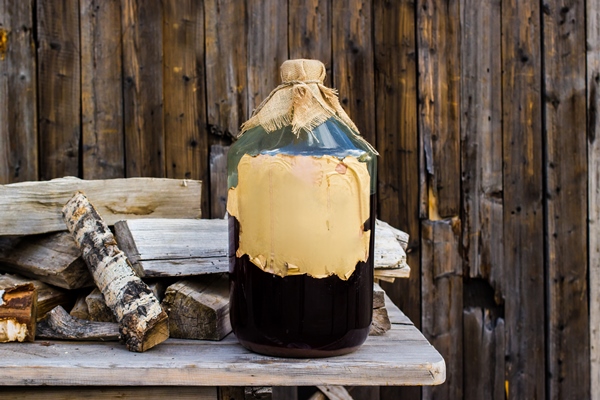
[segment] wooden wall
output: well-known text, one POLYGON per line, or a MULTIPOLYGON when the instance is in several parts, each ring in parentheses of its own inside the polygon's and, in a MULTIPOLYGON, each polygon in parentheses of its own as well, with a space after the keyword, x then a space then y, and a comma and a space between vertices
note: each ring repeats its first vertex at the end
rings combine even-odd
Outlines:
POLYGON ((222 217, 225 198, 225 153, 239 126, 278 82, 278 66, 287 58, 318 58, 328 65, 328 84, 339 89, 342 103, 365 137, 379 149, 378 207, 379 217, 410 233, 411 279, 385 286, 395 300, 447 359, 448 383, 431 389, 381 388, 381 398, 492 399, 600 398, 600 150, 598 109, 600 93, 600 1, 442 0, 67 0, 0 0, 0 184, 73 175, 88 179, 143 176, 201 179, 205 182, 201 208, 205 217, 222 217))

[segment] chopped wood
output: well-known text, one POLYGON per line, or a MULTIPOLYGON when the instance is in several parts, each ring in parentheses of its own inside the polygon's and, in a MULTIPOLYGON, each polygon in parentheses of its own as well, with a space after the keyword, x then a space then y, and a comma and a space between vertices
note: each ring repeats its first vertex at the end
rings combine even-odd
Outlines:
POLYGON ((165 293, 168 285, 167 284, 164 280, 158 280, 150 282, 146 282, 148 286, 153 293, 160 302, 164 299, 165 293))
POLYGON ((37 293, 33 283, 28 283, 12 285, 4 285, 0 282, 0 342, 25 341, 33 341, 35 337, 36 319, 37 293))
POLYGON ((112 311, 105 302, 105 298, 98 288, 95 288, 85 299, 88 314, 86 319, 91 321, 104 322, 116 322, 115 316, 112 311))
POLYGON ((99 180, 83 180, 73 177, 68 177, 41 182, 27 182, 4 185, 0 185, 0 235, 29 235, 64 230, 64 224, 61 218, 61 208, 71 197, 73 193, 79 190, 85 191, 94 203, 108 225, 113 225, 117 220, 141 218, 200 218, 201 181, 151 178, 138 178, 99 180))
POLYGON ((77 299, 69 314, 73 317, 80 319, 89 320, 89 312, 86 300, 87 295, 80 295, 77 299))
POLYGON ((407 251, 409 239, 409 234, 402 231, 392 226, 388 223, 378 219, 376 221, 376 232, 378 229, 389 230, 398 242, 404 251, 405 252, 407 251))
POLYGON ((374 278, 393 282, 397 278, 408 278, 410 275, 410 269, 407 265, 402 268, 392 269, 374 269, 374 278))
POLYGON ((37 320, 41 319, 45 314, 57 306, 62 305, 64 306, 72 302, 70 294, 63 290, 46 284, 40 281, 26 278, 18 275, 4 274, 0 274, 0 286, 4 285, 8 286, 12 285, 32 283, 37 291, 37 320))
MULTIPOLYGON (((220 219, 207 220, 189 219, 139 219, 122 221, 115 223, 115 234, 120 247, 136 269, 141 272, 141 277, 155 277, 188 276, 225 272, 229 271, 228 250, 228 221, 220 219)), ((382 278, 407 278, 411 270, 406 263, 406 255, 397 237, 406 237, 407 235, 378 220, 375 241, 375 267, 382 278), (387 269, 380 274, 381 269, 387 269)))
POLYGON ((317 386, 318 389, 324 394, 327 399, 332 400, 352 400, 353 398, 343 386, 337 386, 330 385, 326 386, 317 386))
POLYGON ((68 231, 21 238, 14 242, 13 246, 0 246, 0 270, 20 274, 56 286, 67 289, 74 289, 93 285, 93 280, 81 256, 81 252, 68 231))
POLYGON ((159 302, 145 283, 135 274, 123 252, 117 247, 115 238, 96 210, 83 193, 77 192, 63 208, 63 216, 69 230, 82 250, 83 257, 87 264, 94 278, 96 284, 104 296, 106 303, 112 310, 119 323, 122 336, 129 350, 143 352, 166 340, 169 336, 167 315, 162 309, 159 302))
POLYGON ((373 310, 373 315, 369 333, 370 336, 379 336, 384 335, 387 331, 391 329, 391 323, 387 311, 386 307, 380 307, 373 310))
POLYGON ((169 327, 172 337, 187 339, 197 339, 220 340, 232 330, 229 318, 229 279, 227 275, 221 275, 204 277, 197 280, 182 280, 168 287, 162 305, 169 315, 169 327))
POLYGON ((47 316, 37 324, 37 332, 36 337, 40 339, 88 340, 97 341, 118 341, 120 337, 118 324, 107 322, 95 322, 84 320, 71 316, 60 306, 58 306, 45 315, 47 316))
POLYGON ((373 293, 373 309, 383 307, 385 306, 385 293, 381 287, 376 283, 374 284, 373 293))

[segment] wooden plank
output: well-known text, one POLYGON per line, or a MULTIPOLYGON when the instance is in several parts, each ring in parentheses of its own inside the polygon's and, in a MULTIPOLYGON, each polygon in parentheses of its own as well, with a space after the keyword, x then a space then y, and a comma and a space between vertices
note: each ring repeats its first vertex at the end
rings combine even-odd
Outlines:
POLYGON ((88 286, 93 286, 93 281, 77 247, 71 236, 66 231, 44 235, 32 236, 22 239, 12 246, 0 246, 0 270, 20 274, 56 286, 66 289, 75 289, 88 286))
POLYGON ((323 62, 326 67, 327 75, 324 82, 326 86, 331 86, 332 60, 331 8, 331 0, 289 0, 289 11, 288 20, 289 28, 288 32, 289 52, 290 59, 306 58, 311 59, 317 59, 323 62))
POLYGON ((91 398, 101 400, 106 399, 125 398, 135 400, 161 400, 171 397, 176 394, 177 399, 186 400, 212 400, 216 399, 217 387, 174 387, 164 386, 146 387, 142 388, 138 387, 119 387, 117 386, 107 387, 13 387, 3 387, 3 394, 8 398, 31 399, 38 399, 42 397, 47 400, 62 400, 80 398, 91 398))
POLYGON ((208 123, 211 134, 221 137, 229 137, 237 135, 240 125, 248 118, 247 109, 247 67, 246 63, 247 55, 246 7, 245 2, 237 2, 233 0, 208 0, 204 2, 205 10, 205 21, 206 81, 211 83, 207 86, 207 99, 208 123))
POLYGON ((44 182, 26 182, 0 186, 0 220, 4 221, 0 228, 0 235, 25 235, 66 230, 61 214, 61 208, 72 196, 78 190, 84 191, 109 225, 113 225, 117 220, 141 218, 197 218, 200 214, 200 201, 201 181, 146 178, 136 178, 86 181, 70 177, 44 182))
POLYGON ((481 399, 500 400, 506 400, 504 376, 505 372, 504 361, 504 320, 500 318, 494 319, 488 310, 484 310, 480 308, 468 308, 463 311, 463 327, 465 339, 464 354, 464 400, 477 400, 481 399))
MULTIPOLYGON (((228 386, 313 385, 317 382, 324 385, 429 385, 442 383, 445 376, 445 363, 439 354, 413 325, 393 324, 391 329, 385 336, 369 337, 363 346, 355 352, 348 355, 323 359, 312 359, 308 362, 300 359, 276 358, 254 354, 243 348, 232 334, 219 342, 170 339, 151 351, 134 357, 122 347, 109 343, 90 343, 83 346, 79 343, 50 341, 46 346, 36 346, 34 351, 24 343, 10 343, 0 346, 0 385, 28 385, 111 386, 116 382, 129 386, 161 385, 168 382, 182 386, 228 386)), ((401 313, 391 302, 385 307, 393 307, 397 313, 401 313)))
MULTIPOLYGON (((119 245, 135 268, 147 277, 187 276, 223 272, 227 272, 229 267, 228 252, 228 221, 221 219, 206 220, 182 219, 139 219, 120 221, 115 224, 115 232, 119 245)), ((382 224, 375 232, 375 259, 376 273, 384 277, 405 278, 409 276, 411 270, 405 262, 405 253, 389 229, 382 224), (395 248, 390 245, 390 241, 395 242, 395 248)))
POLYGON ((540 310, 544 310, 544 241, 542 140, 541 109, 541 34, 539 4, 512 0, 502 2, 502 106, 504 167, 503 172, 503 224, 504 252, 503 287, 505 303, 506 343, 506 368, 510 399, 545 398, 545 316, 540 310))
POLYGON ((288 2, 276 0, 247 0, 246 4, 248 19, 248 37, 247 62, 247 116, 251 115, 254 109, 268 96, 271 91, 281 83, 279 68, 282 63, 288 59, 288 2))
POLYGON ((499 17, 501 10, 501 0, 478 1, 474 0, 461 0, 461 52, 462 56, 461 75, 462 86, 461 95, 461 139, 463 210, 463 241, 465 266, 470 277, 481 277, 489 281, 501 298, 502 290, 503 245, 502 236, 502 127, 501 56, 501 22, 499 17))
POLYGON ((333 77, 334 86, 339 90, 339 101, 366 140, 374 146, 377 146, 375 121, 374 63, 372 29, 374 21, 371 1, 363 0, 341 0, 332 2, 332 29, 333 77))
POLYGON ((547 198, 547 269, 548 273, 547 302, 548 327, 546 365, 549 376, 547 383, 548 397, 554 399, 566 397, 590 398, 589 331, 587 272, 588 268, 587 205, 587 190, 586 81, 585 53, 586 48, 585 3, 563 0, 543 7, 543 55, 545 95, 544 129, 546 133, 546 147, 545 171, 547 198))
POLYGON ((419 52, 418 63, 419 67, 419 126, 424 146, 429 184, 429 197, 433 196, 437 206, 430 219, 450 217, 459 215, 461 195, 460 186, 460 147, 460 28, 459 1, 421 0, 417 6, 417 36, 419 52))
POLYGON ((227 181, 227 157, 229 146, 223 146, 219 144, 211 145, 210 158, 210 183, 211 191, 210 196, 211 202, 211 211, 210 216, 213 218, 223 218, 226 213, 226 207, 228 186, 227 181))
POLYGON ((121 9, 119 0, 102 1, 98 0, 81 0, 79 4, 80 10, 81 60, 81 113, 82 135, 82 176, 86 179, 124 178, 125 161, 124 156, 122 65, 122 50, 121 35, 117 34, 121 29, 121 9))
POLYGON ((424 398, 449 399, 457 399, 463 397, 463 291, 462 262, 459 251, 460 235, 460 221, 455 218, 450 220, 430 221, 424 221, 422 228, 422 267, 423 321, 422 329, 424 334, 439 351, 447 362, 448 368, 446 385, 423 389, 424 398))
MULTIPOLYGON (((204 61, 204 14, 202 2, 190 0, 184 1, 167 0, 163 2, 164 10, 163 26, 164 54, 163 72, 164 76, 164 109, 166 176, 170 178, 181 178, 201 180, 205 183, 209 183, 208 154, 208 132, 206 126, 206 87, 204 61)), ((208 212, 210 199, 209 189, 210 185, 206 184, 203 188, 201 209, 208 212)))
POLYGON ((588 113, 587 117, 588 173, 588 229, 589 251, 589 306, 591 378, 590 392, 592 400, 600 400, 600 107, 600 0, 588 0, 586 4, 587 40, 587 100, 588 113))
POLYGON ((124 79, 123 97, 124 101, 124 121, 126 172, 126 177, 143 176, 165 177, 165 155, 163 103, 163 72, 162 1, 145 2, 137 0, 122 0, 123 73, 124 79))
POLYGON ((0 40, 3 44, 0 53, 0 183, 8 183, 38 179, 38 126, 36 100, 37 96, 36 59, 33 32, 34 1, 30 0, 5 0, 0 5, 0 40))
POLYGON ((79 8, 78 0, 62 0, 55 3, 37 2, 37 9, 38 81, 39 85, 38 100, 39 109, 40 179, 49 179, 66 176, 79 176, 79 151, 81 136, 81 84, 80 61, 79 8))

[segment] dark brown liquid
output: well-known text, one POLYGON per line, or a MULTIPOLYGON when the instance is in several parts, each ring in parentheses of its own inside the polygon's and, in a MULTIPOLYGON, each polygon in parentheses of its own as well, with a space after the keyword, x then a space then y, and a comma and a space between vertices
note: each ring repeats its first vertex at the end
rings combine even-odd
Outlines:
POLYGON ((233 216, 229 219, 230 249, 230 317, 234 332, 241 344, 252 351, 270 355, 288 357, 323 357, 345 354, 355 350, 366 340, 371 323, 372 309, 374 228, 373 199, 371 195, 371 217, 364 227, 371 230, 368 262, 359 262, 350 278, 344 281, 335 275, 319 279, 304 275, 281 277, 264 271, 250 262, 248 255, 240 258, 235 256, 239 238, 239 224, 233 216))

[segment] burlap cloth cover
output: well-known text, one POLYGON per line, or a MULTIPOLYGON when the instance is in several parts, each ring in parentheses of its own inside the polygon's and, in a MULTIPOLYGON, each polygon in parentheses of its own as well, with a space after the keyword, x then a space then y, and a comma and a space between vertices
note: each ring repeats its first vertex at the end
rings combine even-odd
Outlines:
POLYGON ((303 131, 310 134, 312 130, 330 118, 334 117, 348 126, 358 138, 368 146, 370 150, 377 154, 374 148, 360 136, 357 128, 340 105, 336 90, 323 85, 326 74, 325 64, 317 60, 297 59, 285 61, 280 68, 282 84, 275 88, 253 113, 252 117, 241 126, 240 136, 254 127, 261 126, 268 132, 272 132, 283 127, 291 125, 293 134, 297 136, 303 131))

